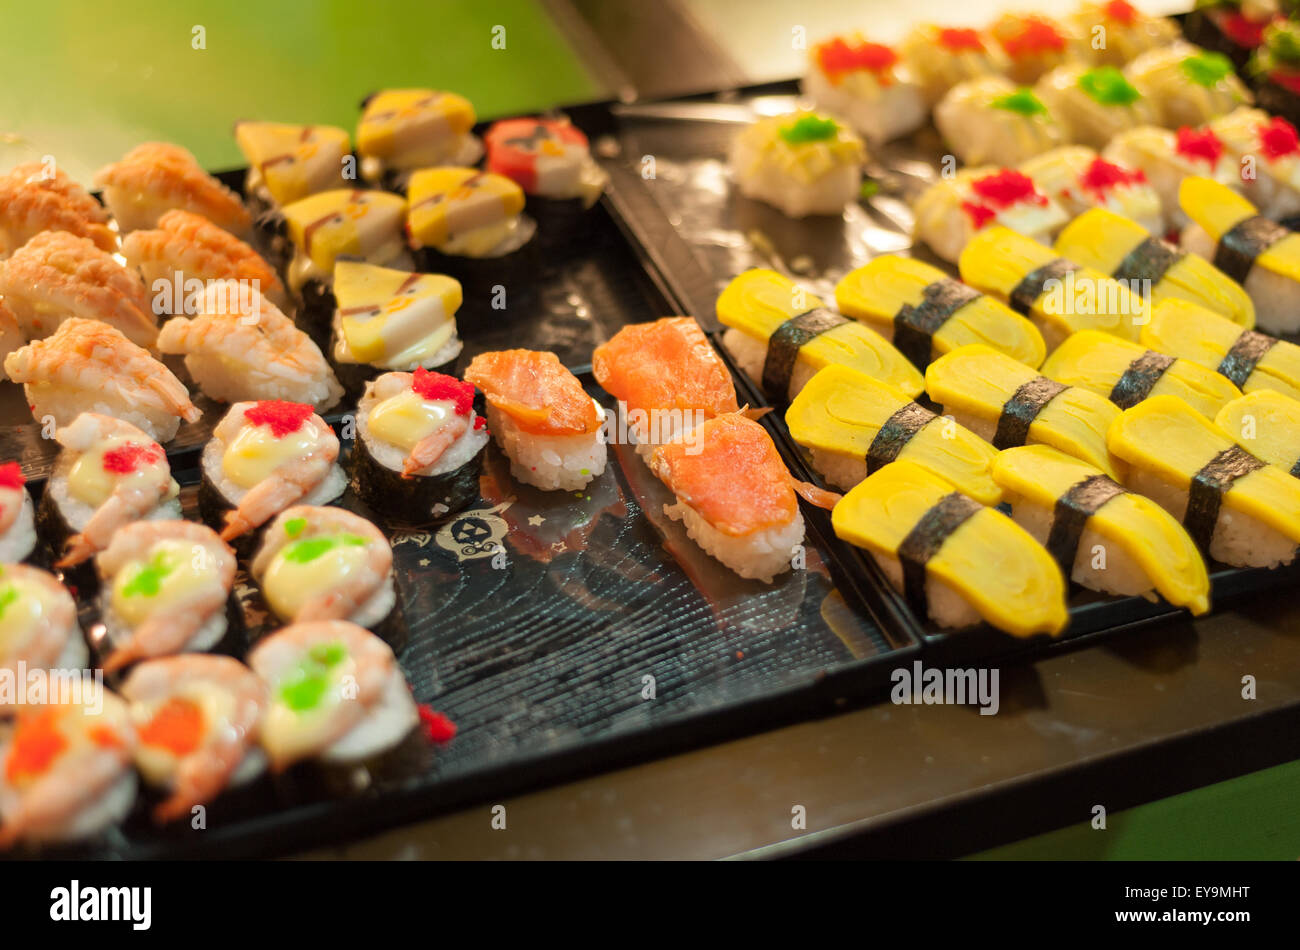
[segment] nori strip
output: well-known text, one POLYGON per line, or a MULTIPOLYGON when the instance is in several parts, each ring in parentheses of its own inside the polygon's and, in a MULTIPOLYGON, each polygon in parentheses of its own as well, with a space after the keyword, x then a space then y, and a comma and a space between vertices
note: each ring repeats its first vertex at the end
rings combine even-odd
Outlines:
POLYGON ((399 473, 382 465, 369 450, 365 439, 358 436, 353 445, 349 461, 350 487, 362 502, 380 512, 407 525, 426 525, 469 507, 479 498, 479 475, 487 444, 464 465, 446 474, 405 478, 399 473), (444 506, 446 510, 434 511, 435 506, 444 506))
POLYGON ((1290 468, 1290 473, 1293 477, 1300 478, 1300 459, 1297 459, 1296 463, 1290 468))
POLYGON ((944 497, 921 516, 899 546, 897 555, 902 565, 904 596, 912 610, 920 617, 928 617, 928 599, 926 595, 926 565, 952 533, 984 506, 955 490, 944 497))
POLYGON ((1223 496, 1239 478, 1265 466, 1264 462, 1235 445, 1220 452, 1194 475, 1191 481, 1183 524, 1194 541, 1208 554, 1212 537, 1216 526, 1223 496))
POLYGON ((1271 246, 1291 233, 1288 229, 1261 215, 1256 215, 1245 219, 1235 225, 1222 236, 1216 245, 1213 264, 1238 283, 1244 283, 1250 272, 1257 257, 1271 246))
POLYGON ((1079 265, 1064 258, 1058 258, 1027 274, 1009 294, 1009 305, 1022 315, 1028 317, 1031 313, 1034 302, 1042 295, 1049 280, 1063 280, 1065 275, 1080 269, 1079 265))
POLYGON ((894 317, 894 346, 921 371, 930 364, 933 336, 958 310, 982 296, 978 291, 955 280, 944 278, 925 287, 923 291, 924 300, 918 305, 903 304, 894 317))
POLYGON ((935 417, 934 413, 914 402, 910 402, 891 415, 881 427, 869 446, 866 456, 867 473, 871 474, 890 462, 894 461, 902 450, 917 433, 935 417))
POLYGON ((535 236, 513 252, 496 257, 476 258, 443 254, 431 246, 413 251, 416 270, 425 273, 445 274, 459 281, 462 288, 462 305, 456 316, 460 327, 495 326, 532 311, 529 304, 535 294, 536 277, 540 269, 539 246, 535 236), (504 291, 504 308, 494 308, 500 286, 504 291))
POLYGON ((1021 385, 1004 405, 999 417, 993 443, 999 450, 1025 444, 1031 424, 1052 399, 1069 388, 1044 376, 1039 376, 1021 385))
POLYGON ((1243 388, 1245 383, 1254 371, 1260 359, 1278 342, 1276 338, 1251 330, 1244 330, 1237 339, 1217 367, 1217 371, 1239 388, 1243 388))
POLYGON ((334 312, 337 306, 337 302, 331 286, 317 278, 311 278, 304 283, 299 292, 300 305, 294 318, 297 327, 307 334, 323 353, 327 353, 334 312))
POLYGON ((1104 474, 1097 474, 1084 479, 1067 490, 1055 503, 1052 524, 1045 547, 1057 562, 1066 578, 1070 578, 1082 535, 1089 518, 1114 497, 1126 493, 1124 488, 1104 474))
POLYGON ((769 340, 761 378, 761 387, 768 399, 775 403, 784 403, 789 397, 789 386, 800 348, 821 334, 849 322, 849 319, 824 308, 818 308, 794 316, 782 323, 772 334, 769 340))
POLYGON ((1149 236, 1137 244, 1122 260, 1111 276, 1118 281, 1129 282, 1149 280, 1153 288, 1165 275, 1172 266, 1186 257, 1186 252, 1180 250, 1158 237, 1149 236))
POLYGON ((1129 409, 1148 397, 1152 389, 1168 369, 1174 362, 1174 358, 1148 349, 1139 357, 1133 360, 1112 389, 1108 398, 1121 409, 1129 409))
POLYGON ((584 240, 594 232, 598 202, 588 207, 581 197, 567 198, 551 198, 526 193, 525 200, 525 212, 538 222, 538 231, 533 239, 544 252, 563 254, 581 249, 584 240))

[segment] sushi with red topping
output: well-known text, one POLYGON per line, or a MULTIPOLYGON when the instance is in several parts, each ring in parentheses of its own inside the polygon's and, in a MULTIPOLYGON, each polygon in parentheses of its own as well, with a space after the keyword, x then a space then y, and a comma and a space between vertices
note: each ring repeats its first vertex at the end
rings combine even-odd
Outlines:
POLYGON ((921 88, 912 78, 898 53, 890 46, 866 40, 861 34, 834 37, 812 47, 810 69, 803 82, 803 90, 820 110, 844 119, 870 143, 882 143, 911 133, 925 123, 927 112, 926 102, 921 88))
POLYGON ((1147 180, 1144 171, 1107 161, 1085 146, 1065 146, 1040 155, 1021 164, 1020 170, 1032 178, 1039 189, 1057 200, 1073 218, 1094 207, 1105 208, 1132 220, 1153 233, 1162 234, 1164 220, 1160 196, 1147 180))
POLYGON ((1056 200, 1041 191, 1030 177, 1015 169, 984 167, 961 170, 954 177, 941 179, 921 194, 914 207, 914 237, 925 243, 942 259, 954 262, 973 235, 991 225, 999 224, 1038 240, 1045 241, 1069 220, 1069 215, 1056 200))
POLYGON ((1269 115, 1259 109, 1241 108, 1210 123, 1210 127, 1241 168, 1241 186, 1246 197, 1265 215, 1277 219, 1300 213, 1300 137, 1295 126, 1283 118, 1269 115), (1249 165, 1244 161, 1249 156, 1249 165))
POLYGON ((1258 100, 1260 106, 1281 116, 1293 124, 1300 124, 1300 24, 1290 21, 1274 21, 1264 32, 1262 44, 1251 58, 1246 70, 1258 84, 1258 100))
POLYGON ((0 563, 16 563, 26 560, 36 546, 35 511, 30 495, 25 486, 26 482, 18 462, 0 463, 0 563))
POLYGON ((1240 165, 1211 128, 1196 129, 1185 127, 1173 131, 1153 125, 1145 125, 1119 133, 1101 153, 1104 159, 1119 165, 1142 171, 1159 196, 1164 217, 1164 232, 1179 230, 1188 222, 1178 202, 1179 185, 1186 176, 1209 177, 1229 187, 1241 188, 1240 165))
POLYGON ((922 91, 928 104, 933 105, 958 83, 983 77, 1003 74, 1007 67, 1007 61, 999 46, 984 32, 970 28, 946 27, 933 24, 922 24, 915 27, 900 44, 899 48, 904 60, 922 91))
POLYGON ((989 28, 989 33, 1000 46, 1008 61, 1006 75, 1017 84, 1032 84, 1050 70, 1072 61, 1086 61, 1088 57, 1088 46, 1068 25, 1041 15, 1006 13, 997 19, 989 28))
POLYGON ((1141 54, 1174 42, 1181 35, 1177 22, 1169 18, 1150 15, 1139 10, 1126 0, 1105 0, 1094 2, 1083 2, 1069 19, 1069 23, 1079 35, 1087 39, 1093 64, 1123 66, 1141 54))
POLYGON ((1215 50, 1228 56, 1237 67, 1244 67, 1251 58, 1252 54, 1264 44, 1267 28, 1282 17, 1278 0, 1196 0, 1195 7, 1185 23, 1184 30, 1192 41, 1205 48, 1215 50))

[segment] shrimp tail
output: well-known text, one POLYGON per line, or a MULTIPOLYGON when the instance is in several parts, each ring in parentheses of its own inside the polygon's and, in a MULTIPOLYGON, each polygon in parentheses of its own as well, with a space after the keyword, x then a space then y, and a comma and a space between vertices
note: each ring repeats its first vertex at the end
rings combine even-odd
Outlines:
POLYGON ((827 510, 833 509, 843 496, 837 493, 825 490, 808 482, 802 481, 791 477, 790 482, 793 489, 809 503, 817 507, 827 510))
POLYGON ((72 567, 83 563, 95 554, 98 549, 82 532, 73 536, 68 540, 64 555, 55 562, 55 567, 60 568, 72 567))

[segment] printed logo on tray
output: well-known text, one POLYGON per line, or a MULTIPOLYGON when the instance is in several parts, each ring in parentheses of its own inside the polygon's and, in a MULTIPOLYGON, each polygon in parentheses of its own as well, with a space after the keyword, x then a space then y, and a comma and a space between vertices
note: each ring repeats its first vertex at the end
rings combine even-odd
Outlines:
POLYGON ((454 554, 461 562, 483 558, 490 558, 505 552, 503 542, 508 529, 506 521, 498 515, 513 502, 507 501, 494 507, 485 509, 474 509, 463 512, 439 530, 435 536, 437 545, 454 554))

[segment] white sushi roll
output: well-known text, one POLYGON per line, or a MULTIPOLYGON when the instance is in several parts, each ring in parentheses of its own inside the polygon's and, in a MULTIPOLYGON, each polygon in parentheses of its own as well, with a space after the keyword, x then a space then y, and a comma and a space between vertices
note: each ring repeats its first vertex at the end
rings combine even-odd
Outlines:
POLYGON ((1206 51, 1189 43, 1177 42, 1145 52, 1132 61, 1124 69, 1125 76, 1155 105, 1161 125, 1173 129, 1188 126, 1199 126, 1242 105, 1250 105, 1254 99, 1250 91, 1234 71, 1231 60, 1222 53, 1206 51))
POLYGON ((822 111, 842 118, 869 142, 878 144, 909 134, 925 123, 927 108, 922 90, 900 63, 900 56, 889 46, 868 41, 859 34, 835 37, 814 46, 809 70, 803 81, 803 91, 822 111))
POLYGON ((745 196, 766 202, 793 218, 822 214, 837 215, 858 198, 865 153, 863 143, 853 132, 833 119, 810 111, 760 119, 737 135, 730 151, 730 166, 735 184, 745 196))
POLYGON ((986 76, 960 83, 953 87, 934 109, 934 121, 946 142, 965 165, 1015 165, 1063 144, 1066 139, 1065 129, 1049 112, 1046 106, 1030 88, 1016 86, 1002 76, 986 76))
POLYGON ((0 464, 0 563, 17 563, 25 560, 34 549, 37 541, 35 525, 35 510, 19 464, 15 462, 0 464))
POLYGON ((1052 70, 1035 85, 1035 91, 1058 121, 1065 125, 1070 141, 1101 150, 1116 134, 1139 126, 1158 123, 1158 116, 1155 105, 1114 66, 1087 67, 1079 64, 1067 64, 1052 70))
MULTIPOLYGON (((22 564, 2 564, 0 568, 0 601, 5 605, 0 614, 0 673, 13 677, 15 683, 25 686, 27 678, 25 671, 46 670, 82 670, 88 667, 89 652, 78 621, 76 605, 70 593, 54 576, 43 570, 22 564)), ((0 700, 0 716, 14 712, 14 707, 0 700)))

